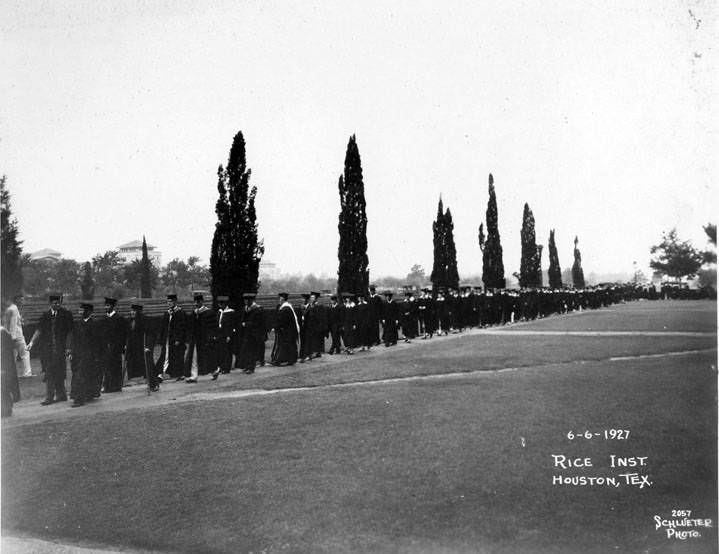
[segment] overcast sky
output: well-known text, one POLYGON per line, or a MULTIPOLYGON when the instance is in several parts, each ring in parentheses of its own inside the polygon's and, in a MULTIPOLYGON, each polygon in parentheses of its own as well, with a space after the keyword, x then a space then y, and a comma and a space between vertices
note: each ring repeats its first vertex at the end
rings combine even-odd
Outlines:
POLYGON ((717 3, 695 1, 535 2, 267 2, 211 1, 125 2, 5 0, 0 7, 0 173, 6 174, 26 253, 50 247, 80 261, 144 235, 163 252, 163 261, 197 254, 207 263, 214 226, 217 165, 225 163, 236 131, 244 132, 252 184, 258 186, 258 220, 266 254, 282 271, 335 274, 337 265, 338 181, 349 135, 356 134, 363 166, 367 209, 371 275, 405 275, 415 262, 432 269, 432 225, 440 193, 453 214, 460 275, 482 273, 477 231, 486 210, 488 173, 494 173, 506 275, 519 270, 522 209, 527 201, 535 214, 538 241, 545 244, 544 269, 549 229, 555 228, 562 268, 571 266, 574 235, 579 236, 585 272, 631 272, 634 261, 647 268, 650 248, 672 226, 701 248, 707 243, 701 225, 716 221, 718 164, 717 3))

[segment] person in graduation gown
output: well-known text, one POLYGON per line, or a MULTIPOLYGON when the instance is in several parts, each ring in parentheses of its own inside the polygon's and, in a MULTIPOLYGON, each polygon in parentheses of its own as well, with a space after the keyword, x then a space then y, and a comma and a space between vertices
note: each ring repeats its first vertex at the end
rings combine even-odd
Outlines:
POLYGON ((154 367, 153 353, 155 342, 155 335, 153 327, 145 317, 143 311, 143 306, 139 304, 132 304, 131 308, 125 357, 128 379, 142 377, 148 380, 148 387, 154 391, 159 390, 159 383, 154 367))
POLYGON ((418 301, 418 311, 421 315, 421 319, 423 332, 423 339, 432 338, 437 329, 437 317, 434 302, 432 298, 430 289, 424 287, 420 298, 418 301))
POLYGON ((105 298, 106 317, 102 320, 104 353, 103 357, 104 369, 103 385, 105 393, 121 392, 123 383, 123 355, 127 338, 127 321, 116 310, 117 299, 111 298, 105 298))
POLYGON ((233 308, 229 307, 229 296, 225 295, 218 295, 216 299, 218 307, 217 313, 216 350, 215 361, 216 367, 212 374, 212 379, 216 380, 220 373, 229 373, 232 367, 232 359, 234 351, 235 338, 237 333, 238 319, 237 314, 233 308))
POLYGON ((328 325, 331 338, 331 345, 329 351, 329 355, 341 353, 342 342, 341 344, 342 326, 344 316, 343 312, 344 308, 343 304, 338 302, 338 299, 336 295, 331 295, 331 304, 328 310, 328 325))
POLYGON ((298 320, 294 310, 288 300, 289 295, 283 292, 279 294, 280 302, 277 308, 275 326, 275 339, 272 350, 271 361, 273 365, 292 365, 296 363, 298 354, 297 345, 300 329, 298 320))
POLYGON ((90 303, 81 303, 80 308, 80 318, 74 327, 73 336, 73 344, 71 360, 72 375, 71 388, 71 396, 74 401, 71 407, 78 407, 83 405, 99 395, 98 384, 101 371, 100 361, 103 354, 103 338, 100 324, 93 317, 94 306, 90 303))
POLYGON ((439 289, 435 300, 436 312, 439 324, 441 330, 438 334, 448 335, 450 327, 450 312, 445 298, 443 289, 439 289))
POLYGON ((358 328, 357 309, 354 300, 354 295, 348 292, 343 292, 342 295, 344 303, 343 336, 345 348, 345 352, 350 355, 354 354, 354 350, 358 345, 358 328))
POLYGON ((302 304, 294 308, 299 325, 300 332, 299 341, 299 354, 300 362, 304 363, 308 357, 307 346, 307 326, 305 321, 305 317, 310 303, 310 293, 301 293, 303 300, 302 304))
POLYGON ((315 291, 311 291, 309 299, 309 303, 304 312, 304 325, 302 327, 305 339, 304 351, 306 359, 310 360, 314 358, 319 358, 324 351, 324 340, 327 333, 327 317, 324 307, 319 303, 320 293, 315 291))
POLYGON ((375 285, 371 285, 369 288, 370 294, 368 301, 369 308, 368 312, 369 337, 372 346, 378 346, 381 342, 380 327, 380 323, 383 317, 384 303, 381 296, 377 294, 375 285))
POLYGON ((361 351, 368 350, 374 345, 372 323, 370 307, 369 303, 367 302, 364 294, 357 294, 356 315, 357 327, 358 331, 357 342, 361 351))
POLYGON ((264 350, 264 345, 266 333, 263 308, 255 302, 256 294, 253 292, 243 294, 243 299, 245 304, 240 325, 242 339, 239 360, 240 358, 240 367, 246 375, 254 373, 257 360, 260 349, 264 350))
POLYGON ((165 374, 178 381, 184 380, 183 374, 184 370, 184 357, 188 332, 186 314, 178 304, 176 294, 167 294, 167 300, 168 308, 163 317, 158 339, 162 349, 159 357, 155 365, 158 374, 165 374))
POLYGON ((195 307, 188 318, 189 324, 189 342, 184 365, 185 382, 189 384, 197 383, 199 375, 206 375, 214 372, 217 368, 216 353, 217 349, 216 344, 218 329, 218 315, 216 311, 206 306, 203 293, 194 293, 193 298, 195 307))
POLYGON ((409 342, 417 336, 417 305, 414 294, 410 289, 405 292, 405 298, 400 307, 400 320, 405 343, 409 342))
POLYGON ((398 338, 399 310, 397 303, 393 299, 393 293, 387 290, 384 294, 386 300, 383 306, 383 320, 382 318, 383 334, 382 338, 386 348, 397 344, 398 338))
POLYGON ((28 349, 32 349, 37 344, 40 350, 40 357, 43 374, 43 380, 46 385, 46 397, 40 404, 47 405, 60 401, 67 401, 65 382, 67 366, 67 357, 71 355, 71 337, 73 329, 73 319, 72 314, 61 306, 62 295, 54 294, 49 296, 50 304, 50 310, 41 315, 36 331, 28 344, 28 349))

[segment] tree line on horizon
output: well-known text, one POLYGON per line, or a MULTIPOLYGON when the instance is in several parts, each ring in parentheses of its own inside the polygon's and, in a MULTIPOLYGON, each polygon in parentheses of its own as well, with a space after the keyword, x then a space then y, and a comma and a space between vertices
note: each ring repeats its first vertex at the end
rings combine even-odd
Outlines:
MULTIPOLYGON (((145 298, 170 292, 191 294, 192 289, 208 287, 214 297, 225 293, 237 305, 243 293, 265 290, 299 287, 326 290, 335 282, 336 291, 367 295, 370 280, 366 228, 368 223, 361 160, 355 134, 349 137, 343 171, 338 180, 340 207, 338 219, 338 271, 336 280, 312 275, 260 280, 259 265, 264 252, 264 242, 259 239, 255 201, 258 191, 256 186, 250 187, 251 170, 247 167, 246 146, 241 130, 233 138, 226 166, 220 165, 217 172, 218 198, 215 207, 217 220, 211 246, 209 267, 199 264, 199 258, 194 256, 185 261, 174 259, 161 269, 150 263, 144 235, 142 258, 126 264, 117 251, 106 251, 81 264, 68 258, 52 263, 31 260, 22 251, 17 219, 12 216, 5 175, 0 178, 0 188, 2 256, 1 263, 3 296, 10 299, 18 290, 30 294, 42 294, 54 290, 79 293, 85 299, 104 295, 117 297, 134 296, 145 298)), ((701 269, 705 264, 716 264, 716 252, 695 250, 689 241, 682 241, 674 229, 663 234, 662 242, 650 248, 652 269, 676 279, 698 275, 716 289, 716 269, 701 269)), ((433 266, 429 280, 434 291, 440 288, 456 288, 460 286, 452 215, 449 206, 445 208, 440 194, 436 219, 433 223, 433 266)), ((490 172, 485 220, 479 224, 478 241, 482 259, 482 280, 485 289, 504 289, 506 284, 493 175, 490 172)), ((521 288, 537 288, 544 286, 541 260, 543 245, 536 243, 535 222, 530 206, 524 203, 521 236, 521 256, 519 273, 513 273, 521 288)), ((548 284, 551 289, 562 289, 570 276, 561 270, 556 245, 555 230, 551 228, 548 243, 549 261, 548 284)), ((378 285, 399 287, 399 280, 416 286, 427 279, 421 266, 415 264, 405 279, 390 277, 378 279, 378 285)), ((571 279, 573 288, 582 288, 586 285, 576 236, 571 279)), ((710 223, 704 228, 710 243, 716 247, 716 225, 710 223)))

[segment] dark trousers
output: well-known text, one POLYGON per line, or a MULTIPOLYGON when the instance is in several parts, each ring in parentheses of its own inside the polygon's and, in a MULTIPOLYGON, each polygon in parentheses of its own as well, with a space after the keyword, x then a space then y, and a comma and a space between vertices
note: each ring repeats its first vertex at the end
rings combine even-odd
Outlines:
POLYGON ((123 382, 122 352, 114 349, 108 348, 105 354, 104 377, 104 392, 109 393, 121 391, 123 382))
POLYGON ((46 359, 42 360, 44 375, 43 379, 46 385, 46 399, 59 401, 68 399, 65 387, 66 367, 65 351, 52 352, 46 359))
POLYGON ((329 352, 330 354, 339 353, 341 352, 341 333, 340 329, 332 329, 331 332, 331 346, 329 352))

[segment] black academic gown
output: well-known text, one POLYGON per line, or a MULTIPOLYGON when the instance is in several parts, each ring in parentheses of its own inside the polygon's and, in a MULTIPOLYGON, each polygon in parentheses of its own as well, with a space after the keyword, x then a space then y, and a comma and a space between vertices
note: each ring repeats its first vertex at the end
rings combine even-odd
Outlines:
POLYGON ((86 320, 82 319, 75 325, 73 335, 71 396, 78 402, 84 402, 93 398, 99 396, 102 373, 101 367, 103 353, 103 340, 101 322, 91 317, 86 320))
POLYGON ((291 365, 297 362, 297 358, 298 324, 292 307, 287 304, 278 307, 277 311, 275 327, 275 339, 273 347, 271 360, 274 365, 285 364, 291 365))

